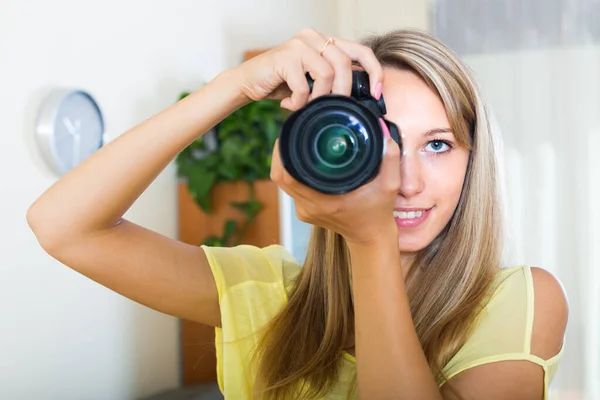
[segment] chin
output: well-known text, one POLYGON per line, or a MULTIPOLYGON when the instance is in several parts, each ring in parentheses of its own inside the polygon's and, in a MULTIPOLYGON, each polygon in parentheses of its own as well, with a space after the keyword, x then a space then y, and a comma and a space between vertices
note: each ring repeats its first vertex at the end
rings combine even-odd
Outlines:
POLYGON ((405 254, 410 253, 415 253, 423 249, 432 242, 416 238, 399 238, 399 248, 400 252, 405 254))

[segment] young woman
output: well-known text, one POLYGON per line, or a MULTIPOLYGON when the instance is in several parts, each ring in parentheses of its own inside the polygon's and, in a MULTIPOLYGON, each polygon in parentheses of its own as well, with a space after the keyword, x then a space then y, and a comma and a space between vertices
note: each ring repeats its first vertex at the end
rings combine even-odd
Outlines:
POLYGON ((524 266, 501 267, 503 225, 496 154, 498 137, 477 87, 462 63, 444 46, 429 35, 408 29, 368 38, 362 44, 334 39, 307 28, 277 48, 224 72, 190 96, 114 140, 54 184, 31 207, 26 218, 43 248, 59 261, 112 290, 159 311, 216 327, 219 384, 227 399, 265 398, 382 399, 544 399, 560 358, 567 317, 567 302, 559 281, 542 269, 524 266), (352 62, 358 63, 369 73, 373 97, 385 95, 388 119, 402 129, 403 154, 389 137, 380 173, 372 182, 346 195, 326 196, 298 183, 283 169, 275 146, 271 178, 294 199, 299 218, 314 225, 306 262, 300 266, 281 246, 218 248, 188 246, 122 219, 123 214, 169 162, 186 146, 233 111, 251 101, 276 97, 286 109, 296 110, 318 96, 330 93, 350 94, 352 62), (311 93, 304 75, 307 71, 316 80, 311 93))

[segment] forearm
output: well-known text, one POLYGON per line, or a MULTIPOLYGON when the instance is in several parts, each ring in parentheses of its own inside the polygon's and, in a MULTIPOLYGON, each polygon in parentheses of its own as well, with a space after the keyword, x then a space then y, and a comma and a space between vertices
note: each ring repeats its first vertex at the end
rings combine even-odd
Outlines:
POLYGON ((244 104, 244 97, 240 95, 235 83, 229 81, 231 72, 226 72, 186 98, 113 140, 64 176, 48 189, 29 209, 27 218, 37 236, 53 237, 60 236, 70 236, 113 226, 148 186, 179 152, 229 114, 244 104))
POLYGON ((349 244, 352 264, 355 322, 358 392, 361 399, 441 399, 441 395, 431 372, 417 336, 412 319, 402 271, 396 231, 394 225, 382 241, 366 246, 349 244))

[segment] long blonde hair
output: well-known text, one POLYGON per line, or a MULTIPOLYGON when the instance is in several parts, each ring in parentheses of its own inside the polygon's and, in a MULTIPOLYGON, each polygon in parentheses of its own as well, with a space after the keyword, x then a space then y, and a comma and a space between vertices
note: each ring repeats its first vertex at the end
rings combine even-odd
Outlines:
MULTIPOLYGON (((503 227, 502 201, 497 154, 497 137, 490 125, 490 117, 477 87, 466 68, 448 48, 428 34, 408 28, 366 38, 363 43, 370 47, 383 66, 413 70, 439 95, 445 107, 452 130, 459 144, 470 150, 469 161, 460 199, 453 216, 441 233, 425 248, 418 253, 407 277, 407 288, 414 325, 432 372, 441 383, 445 379, 442 368, 464 344, 489 293, 501 263, 503 227)), ((255 359, 258 364, 255 398, 274 399, 318 398, 324 396, 338 380, 340 356, 354 336, 354 317, 348 249, 342 237, 337 233, 314 226, 304 266, 289 294, 289 301, 278 315, 268 324, 255 352, 255 359)))

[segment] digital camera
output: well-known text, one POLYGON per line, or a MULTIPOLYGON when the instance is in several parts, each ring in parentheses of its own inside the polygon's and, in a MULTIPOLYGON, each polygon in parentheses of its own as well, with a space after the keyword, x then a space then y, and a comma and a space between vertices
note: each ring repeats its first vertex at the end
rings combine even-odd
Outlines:
MULTIPOLYGON (((379 171, 384 149, 384 135, 380 120, 386 124, 394 141, 402 148, 399 130, 395 124, 385 120, 383 116, 387 113, 383 97, 377 100, 371 96, 368 73, 361 70, 353 70, 351 96, 331 94, 318 97, 288 116, 282 127, 279 139, 279 151, 284 168, 298 181, 320 192, 327 194, 342 194, 354 190, 375 178, 379 171)), ((307 78, 311 91, 314 82, 308 73, 307 78)))

